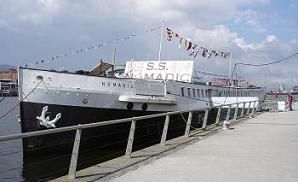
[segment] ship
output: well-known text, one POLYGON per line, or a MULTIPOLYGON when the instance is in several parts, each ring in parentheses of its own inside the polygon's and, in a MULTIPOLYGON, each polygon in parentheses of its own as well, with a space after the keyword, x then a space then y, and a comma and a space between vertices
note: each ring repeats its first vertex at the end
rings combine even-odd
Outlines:
MULTIPOLYGON (((197 71, 194 67, 193 61, 182 60, 158 61, 128 61, 123 69, 115 70, 113 65, 102 62, 89 72, 80 71, 75 73, 20 67, 18 69, 20 112, 20 118, 22 133, 29 132, 104 121, 174 111, 204 108, 215 105, 262 100, 265 94, 264 88, 248 85, 239 86, 234 80, 223 79, 210 82, 203 82, 198 79, 197 71), (112 71, 106 73, 111 67, 112 71)), ((104 146, 107 153, 118 147, 125 148, 130 126, 129 122, 119 124, 89 129, 83 132, 81 148, 104 146)), ((23 139, 23 146, 24 156, 33 156, 41 153, 70 152, 74 138, 74 131, 23 139)), ((164 122, 164 117, 152 119, 138 122, 134 144, 140 148, 159 142, 164 122)), ((187 115, 172 116, 169 128, 169 138, 184 134, 187 115)), ((200 118, 202 111, 193 113, 192 124, 193 128, 198 128, 202 126, 200 118)), ((210 112, 210 122, 216 118, 216 110, 210 112)))

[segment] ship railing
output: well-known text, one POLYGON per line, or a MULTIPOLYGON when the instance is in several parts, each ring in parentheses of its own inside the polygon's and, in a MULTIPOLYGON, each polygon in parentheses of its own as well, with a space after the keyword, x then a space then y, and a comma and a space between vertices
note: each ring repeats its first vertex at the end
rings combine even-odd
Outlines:
POLYGON ((231 122, 235 122, 239 119, 247 117, 252 118, 255 113, 263 110, 262 105, 258 99, 253 101, 224 104, 216 106, 212 106, 198 109, 193 109, 177 111, 155 114, 136 117, 121 119, 112 120, 93 123, 87 124, 81 124, 73 126, 50 129, 51 130, 45 130, 29 132, 22 133, 3 136, 0 136, 0 142, 6 141, 26 138, 39 136, 76 130, 75 138, 73 146, 69 170, 68 171, 68 178, 71 180, 76 178, 77 167, 79 152, 82 131, 83 129, 92 128, 110 125, 115 124, 131 122, 127 145, 125 155, 126 157, 130 158, 132 154, 133 145, 136 126, 137 121, 154 118, 161 117, 165 117, 165 120, 162 134, 160 142, 161 146, 166 145, 168 128, 171 116, 177 114, 188 113, 188 117, 186 123, 184 137, 189 137, 191 129, 191 124, 193 113, 199 111, 204 111, 203 123, 201 128, 197 128, 200 130, 206 130, 211 127, 220 126, 221 122, 223 125, 223 129, 228 129, 231 122), (213 124, 207 125, 208 114, 211 109, 217 109, 217 113, 216 118, 213 124), (227 109, 225 117, 222 119, 221 114, 223 113, 223 109, 227 109), (232 107, 234 110, 234 114, 235 115, 231 116, 231 111, 232 107))

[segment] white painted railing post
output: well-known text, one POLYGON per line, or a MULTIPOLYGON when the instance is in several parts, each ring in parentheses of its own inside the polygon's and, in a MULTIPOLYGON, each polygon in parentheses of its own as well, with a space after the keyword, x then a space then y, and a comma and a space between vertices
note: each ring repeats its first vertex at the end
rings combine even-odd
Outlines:
POLYGON ((248 109, 246 114, 249 115, 251 106, 251 100, 249 103, 248 109))
POLYGON ((203 119, 203 124, 202 128, 205 130, 207 126, 207 122, 208 118, 209 109, 205 109, 204 120, 203 119))
POLYGON ((229 129, 229 123, 230 125, 229 120, 231 107, 231 103, 228 108, 228 109, 225 121, 223 123, 223 129, 229 129))
POLYGON ((234 114, 234 116, 233 120, 236 121, 237 119, 238 113, 239 103, 237 103, 236 106, 234 114))
POLYGON ((241 112, 241 117, 240 115, 241 119, 244 115, 245 107, 246 103, 244 101, 241 112))
POLYGON ((192 112, 189 112, 189 113, 188 117, 185 131, 185 135, 183 136, 188 137, 189 136, 191 124, 192 118, 192 112))
POLYGON ((218 125, 220 121, 221 111, 222 107, 220 106, 219 106, 216 119, 215 124, 218 125))
POLYGON ((164 126, 161 140, 160 144, 163 145, 167 144, 166 143, 167 134, 168 128, 170 117, 169 115, 166 115, 164 126))
POLYGON ((74 143, 72 152, 71 161, 68 174, 68 179, 70 180, 74 180, 76 178, 76 174, 77 164, 79 152, 80 142, 82 130, 83 129, 79 128, 77 130, 76 128, 76 133, 74 143))
POLYGON ((254 101, 253 104, 252 110, 250 114, 250 118, 252 118, 254 114, 255 111, 256 101, 254 101))
POLYGON ((126 150, 125 156, 128 158, 131 158, 132 149, 134 140, 134 137, 136 125, 136 120, 132 120, 129 134, 128 141, 127 145, 126 150))

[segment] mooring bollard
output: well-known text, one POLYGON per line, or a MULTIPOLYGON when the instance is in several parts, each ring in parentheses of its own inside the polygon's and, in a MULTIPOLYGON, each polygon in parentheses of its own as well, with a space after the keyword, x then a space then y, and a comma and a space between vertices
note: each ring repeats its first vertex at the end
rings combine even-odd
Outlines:
POLYGON ((185 131, 185 135, 183 136, 188 137, 189 136, 191 124, 192 118, 192 112, 189 112, 189 113, 188 117, 185 131))
POLYGON ((130 131, 129 133, 128 142, 127 144, 125 156, 128 158, 131 158, 132 149, 133 145, 134 137, 136 125, 136 120, 132 120, 131 125, 130 131))
POLYGON ((167 144, 166 143, 167 134, 168 128, 170 117, 169 115, 166 115, 166 117, 163 130, 162 136, 160 144, 163 145, 167 144))
POLYGON ((79 128, 76 131, 76 132, 73 148, 72 152, 71 161, 68 174, 68 179, 70 180, 74 180, 76 178, 76 174, 77 164, 79 152, 80 142, 82 130, 83 129, 79 128))
POLYGON ((223 129, 229 129, 229 124, 230 126, 229 119, 230 115, 231 105, 229 105, 229 106, 226 117, 225 121, 223 123, 223 129))

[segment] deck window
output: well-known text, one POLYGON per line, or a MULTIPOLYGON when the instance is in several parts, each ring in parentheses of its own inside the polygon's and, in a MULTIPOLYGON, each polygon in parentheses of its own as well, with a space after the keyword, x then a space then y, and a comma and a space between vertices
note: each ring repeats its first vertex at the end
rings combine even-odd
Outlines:
POLYGON ((195 99, 196 95, 195 89, 191 89, 193 90, 193 96, 195 99))
POLYGON ((191 89, 189 88, 187 88, 188 97, 191 97, 191 89))
POLYGON ((184 87, 181 87, 181 95, 184 96, 184 87))
POLYGON ((204 99, 204 90, 202 88, 201 93, 201 95, 204 99))
POLYGON ((200 97, 200 89, 197 89, 197 96, 200 97))

